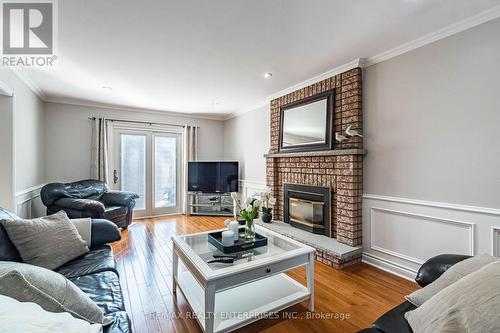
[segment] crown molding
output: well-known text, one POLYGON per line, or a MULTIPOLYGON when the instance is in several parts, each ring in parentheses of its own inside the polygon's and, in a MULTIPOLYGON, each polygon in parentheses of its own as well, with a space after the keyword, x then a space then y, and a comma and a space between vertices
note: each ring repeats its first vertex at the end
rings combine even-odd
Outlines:
POLYGON ((136 112, 146 113, 158 115, 179 117, 212 120, 220 121, 224 120, 225 115, 223 113, 219 116, 208 116, 192 113, 194 114, 169 111, 165 111, 153 109, 141 108, 130 107, 96 102, 92 102, 81 100, 74 99, 70 98, 56 98, 51 97, 44 99, 44 102, 49 103, 69 105, 105 109, 115 110, 119 111, 136 112))
POLYGON ((8 97, 12 97, 14 94, 14 90, 4 82, 2 81, 0 81, 0 95, 6 96, 8 97))
POLYGON ((328 78, 339 74, 358 67, 363 67, 365 63, 365 59, 359 58, 352 61, 332 69, 301 82, 287 88, 279 91, 270 95, 263 100, 255 104, 250 107, 242 109, 239 111, 230 114, 223 120, 228 120, 254 110, 258 108, 269 104, 271 100, 278 98, 282 96, 303 88, 328 78))
POLYGON ((424 46, 474 27, 500 17, 500 6, 496 6, 488 10, 455 23, 411 41, 400 45, 394 48, 370 57, 366 59, 365 66, 366 67, 379 63, 411 51, 424 46))
POLYGON ((46 101, 47 97, 43 91, 29 76, 23 69, 19 68, 11 68, 11 70, 15 76, 21 80, 25 85, 43 101, 46 101))

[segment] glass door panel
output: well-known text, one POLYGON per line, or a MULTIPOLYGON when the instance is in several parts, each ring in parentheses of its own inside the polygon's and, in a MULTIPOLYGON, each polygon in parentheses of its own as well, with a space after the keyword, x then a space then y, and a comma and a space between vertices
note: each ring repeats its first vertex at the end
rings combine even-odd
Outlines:
POLYGON ((110 165, 113 181, 111 185, 113 189, 135 192, 139 195, 134 211, 134 217, 141 217, 168 214, 174 214, 181 213, 183 200, 182 177, 182 137, 180 133, 161 131, 120 128, 115 128, 113 138, 113 165, 110 165))
POLYGON ((146 210, 146 135, 128 134, 121 134, 120 137, 121 150, 120 155, 120 189, 124 191, 129 191, 137 193, 139 197, 136 201, 136 210, 146 210))
POLYGON ((155 155, 154 159, 155 165, 155 175, 154 179, 155 191, 155 208, 162 208, 176 206, 177 197, 176 180, 176 137, 155 136, 155 155))
POLYGON ((153 210, 155 214, 165 214, 178 212, 181 210, 180 181, 181 183, 180 148, 180 136, 176 134, 164 133, 154 133, 154 160, 153 158, 154 168, 153 184, 154 186, 154 205, 153 210))

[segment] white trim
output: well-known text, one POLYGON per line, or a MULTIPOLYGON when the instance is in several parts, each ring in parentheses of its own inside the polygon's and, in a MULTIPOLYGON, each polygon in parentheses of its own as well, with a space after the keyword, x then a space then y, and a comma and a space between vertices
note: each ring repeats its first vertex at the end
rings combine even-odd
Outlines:
POLYGON ((34 209, 34 205, 36 204, 35 200, 41 196, 41 188, 46 184, 41 184, 19 191, 15 192, 15 211, 17 215, 23 218, 33 218, 34 209), (25 207, 26 211, 23 211, 23 207, 25 207))
POLYGON ((42 187, 46 185, 47 184, 41 184, 39 185, 33 186, 29 188, 16 192, 15 195, 16 197, 25 195, 31 193, 31 192, 41 190, 42 187))
POLYGON ((0 82, 0 95, 6 96, 8 97, 12 97, 14 94, 14 90, 8 86, 5 82, 1 81, 0 82))
POLYGON ((500 254, 497 250, 498 246, 498 239, 500 235, 500 227, 494 226, 492 226, 491 229, 491 255, 494 256, 500 256, 500 254))
POLYGON ((385 201, 402 203, 416 205, 432 207, 448 209, 460 211, 472 212, 484 214, 500 216, 500 209, 484 207, 464 205, 460 204, 455 204, 440 202, 428 201, 416 199, 412 199, 395 197, 379 195, 369 194, 363 194, 363 199, 367 199, 385 201))
POLYGON ((42 100, 49 103, 79 106, 123 111, 136 112, 155 114, 170 116, 190 118, 212 120, 221 121, 228 115, 224 114, 210 116, 206 116, 195 113, 189 113, 169 111, 165 111, 157 109, 140 108, 125 106, 114 104, 101 103, 97 102, 80 100, 76 99, 60 97, 57 98, 53 97, 48 97, 42 100))
POLYGON ((253 186, 258 187, 266 187, 266 183, 261 181, 247 180, 243 179, 239 179, 239 183, 241 184, 253 186))
POLYGON ((365 59, 359 58, 352 61, 329 70, 325 72, 313 77, 270 95, 263 100, 251 106, 252 107, 245 108, 230 114, 223 120, 228 120, 235 117, 254 110, 265 105, 270 103, 270 101, 282 96, 316 83, 320 81, 328 78, 342 73, 358 67, 363 67, 365 63, 365 59))
POLYGON ((11 68, 11 70, 15 76, 21 80, 25 85, 43 101, 46 101, 47 97, 43 91, 31 78, 23 69, 17 68, 11 68))
POLYGON ((391 261, 375 255, 370 253, 363 252, 362 257, 362 262, 380 269, 387 272, 409 280, 414 281, 414 280, 418 271, 408 267, 391 261))
POLYGON ((474 256, 475 252, 475 246, 474 241, 475 237, 474 230, 475 223, 442 218, 421 214, 410 213, 397 210, 390 209, 378 207, 371 207, 370 212, 370 249, 377 251, 408 261, 412 262, 421 266, 425 261, 397 252, 378 246, 373 244, 375 227, 374 220, 374 212, 377 211, 385 212, 393 214, 414 217, 421 218, 426 220, 440 222, 438 223, 451 224, 461 226, 465 225, 469 232, 469 251, 468 255, 474 256))
POLYGON ((416 39, 398 46, 394 48, 370 57, 366 61, 365 66, 367 67, 395 57, 432 43, 450 36, 456 34, 500 17, 500 6, 495 6, 495 7, 447 26, 416 39))

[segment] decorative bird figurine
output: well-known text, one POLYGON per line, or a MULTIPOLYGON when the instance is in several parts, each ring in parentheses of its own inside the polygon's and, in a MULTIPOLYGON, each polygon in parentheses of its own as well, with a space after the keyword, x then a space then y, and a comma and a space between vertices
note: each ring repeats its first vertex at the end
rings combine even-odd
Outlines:
POLYGON ((348 126, 345 131, 346 135, 352 137, 356 136, 363 137, 357 130, 352 129, 352 125, 348 125, 348 126))
POLYGON ((348 139, 348 138, 340 133, 336 132, 338 133, 335 133, 335 138, 337 142, 341 143, 346 140, 348 139))

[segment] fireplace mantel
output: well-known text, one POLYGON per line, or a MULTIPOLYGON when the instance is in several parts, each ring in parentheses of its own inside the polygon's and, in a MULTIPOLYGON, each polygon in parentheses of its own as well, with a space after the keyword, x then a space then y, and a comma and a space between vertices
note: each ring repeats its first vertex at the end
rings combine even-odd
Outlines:
POLYGON ((352 155, 367 155, 367 149, 354 149, 340 149, 321 151, 300 152, 278 153, 272 153, 264 154, 264 158, 274 158, 295 157, 306 157, 329 156, 352 155))

